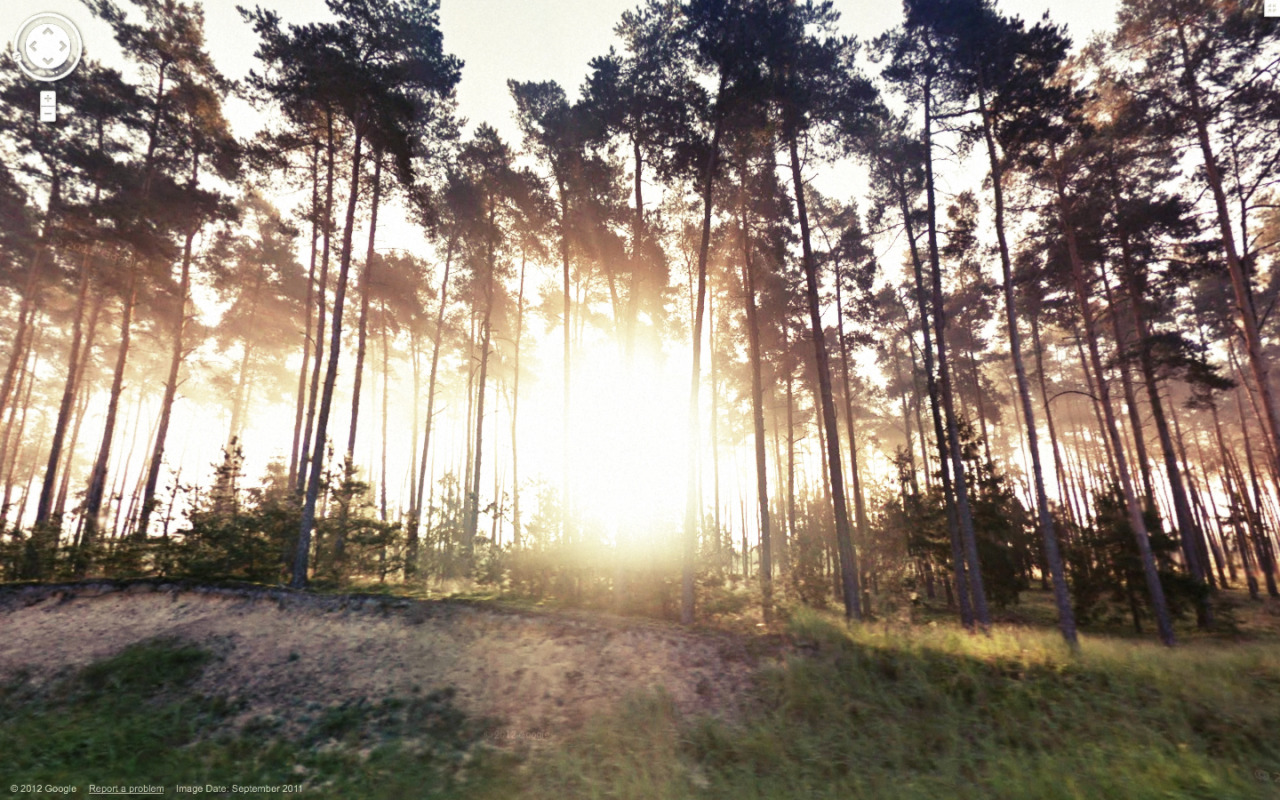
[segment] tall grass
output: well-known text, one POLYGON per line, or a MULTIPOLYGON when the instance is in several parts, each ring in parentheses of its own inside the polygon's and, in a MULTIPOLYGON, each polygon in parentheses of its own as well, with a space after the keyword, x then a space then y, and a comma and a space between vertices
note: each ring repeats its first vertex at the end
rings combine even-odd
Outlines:
POLYGON ((979 637, 947 628, 845 628, 841 621, 801 608, 790 618, 790 631, 806 652, 760 674, 753 711, 737 723, 703 720, 681 723, 659 698, 633 704, 543 758, 527 774, 522 793, 529 797, 935 798, 1242 798, 1275 796, 1276 787, 1254 773, 1280 771, 1280 653, 1276 645, 1192 645, 1178 649, 1086 639, 1082 655, 1071 654, 1053 632, 1006 628, 979 637))

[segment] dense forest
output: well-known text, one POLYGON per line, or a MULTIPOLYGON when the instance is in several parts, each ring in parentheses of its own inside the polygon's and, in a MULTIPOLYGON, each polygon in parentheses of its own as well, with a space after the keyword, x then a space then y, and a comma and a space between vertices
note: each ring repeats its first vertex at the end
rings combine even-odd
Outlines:
POLYGON ((767 622, 781 602, 840 607, 850 619, 873 618, 917 602, 944 605, 977 630, 1029 590, 1050 593, 1066 641, 1081 627, 1118 621, 1173 645, 1179 617, 1210 628, 1223 589, 1276 597, 1280 515, 1280 407, 1271 366, 1280 337, 1280 20, 1263 17, 1261 0, 1123 0, 1110 34, 1079 43, 1051 19, 1022 20, 987 0, 905 0, 899 25, 868 42, 849 37, 831 3, 820 0, 645 0, 623 16, 576 86, 509 81, 519 141, 457 111, 464 66, 440 31, 438 0, 328 0, 330 21, 301 24, 264 7, 239 9, 257 58, 244 80, 229 80, 205 44, 203 9, 196 0, 90 0, 129 60, 118 69, 88 58, 58 86, 59 122, 43 123, 31 114, 38 88, 7 61, 0 71, 0 580, 163 575, 336 585, 401 582, 444 590, 470 586, 691 621, 747 601, 767 622), (229 104, 251 105, 263 124, 250 136, 232 132, 229 104))

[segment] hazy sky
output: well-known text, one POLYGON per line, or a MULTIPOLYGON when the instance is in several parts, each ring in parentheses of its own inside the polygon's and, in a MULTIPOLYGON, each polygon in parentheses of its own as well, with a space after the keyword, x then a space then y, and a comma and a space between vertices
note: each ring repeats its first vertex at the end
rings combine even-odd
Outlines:
MULTIPOLYGON (((638 0, 443 0, 440 14, 446 50, 466 61, 459 93, 461 113, 473 123, 485 121, 496 126, 509 140, 518 137, 511 116, 513 106, 506 88, 506 80, 558 80, 572 96, 585 75, 589 59, 605 52, 613 41, 613 28, 624 10, 634 7, 638 0)), ((79 0, 0 0, 0 32, 7 43, 27 16, 40 11, 54 11, 70 18, 81 30, 90 56, 113 64, 120 53, 106 25, 93 17, 79 0)), ((208 45, 220 68, 230 77, 242 77, 252 65, 256 40, 235 9, 237 4, 254 5, 249 0, 205 0, 208 45)), ((1001 0, 1000 8, 1033 20, 1049 9, 1054 19, 1066 23, 1074 39, 1079 43, 1113 24, 1118 0, 1077 0, 1052 6, 1044 0, 1001 0)), ((867 41, 897 23, 901 6, 894 1, 836 0, 844 30, 867 41)), ((278 10, 286 22, 307 22, 329 17, 323 0, 268 0, 261 4, 278 10)), ((247 121, 233 112, 233 121, 242 124, 247 121)), ((127 9, 129 0, 117 0, 127 9)))

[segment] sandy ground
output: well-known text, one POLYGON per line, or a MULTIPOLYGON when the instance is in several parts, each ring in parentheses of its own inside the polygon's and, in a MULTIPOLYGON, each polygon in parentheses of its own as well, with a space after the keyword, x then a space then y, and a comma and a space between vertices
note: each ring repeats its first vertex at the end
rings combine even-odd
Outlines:
POLYGON ((749 653, 744 639, 726 634, 697 632, 655 622, 598 615, 518 611, 452 602, 412 601, 374 597, 322 597, 271 590, 208 588, 151 582, 129 585, 97 584, 0 591, 0 677, 27 670, 33 680, 45 680, 116 653, 128 645, 154 637, 177 637, 204 645, 219 656, 206 670, 198 690, 247 702, 241 721, 267 714, 289 721, 306 709, 365 698, 374 703, 386 696, 407 696, 455 686, 458 707, 470 714, 497 719, 511 738, 556 740, 578 728, 589 716, 606 711, 630 693, 662 687, 682 714, 732 715, 739 707, 759 658, 749 653))

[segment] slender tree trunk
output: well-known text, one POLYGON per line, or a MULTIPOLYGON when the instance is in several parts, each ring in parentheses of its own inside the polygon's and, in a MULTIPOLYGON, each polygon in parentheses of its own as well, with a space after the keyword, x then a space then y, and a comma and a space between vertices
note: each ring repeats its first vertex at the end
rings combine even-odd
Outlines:
MULTIPOLYGON (((1183 552, 1191 576, 1197 583, 1204 584, 1208 579, 1205 565, 1200 556, 1199 548, 1200 532, 1196 524, 1183 482, 1182 476, 1160 393, 1156 371, 1149 345, 1151 334, 1147 324, 1142 293, 1132 279, 1133 271, 1127 236, 1121 234, 1122 250, 1131 278, 1127 285, 1134 330, 1137 340, 1139 365, 1162 452, 1167 478, 1171 493, 1183 552)), ((1213 607, 1207 592, 1197 607, 1197 619, 1200 627, 1210 627, 1213 623, 1213 607)))
MULTIPOLYGON (((985 629, 991 624, 977 551, 966 476, 963 463, 953 399, 946 345, 946 317, 942 286, 936 222, 937 215, 932 153, 932 101, 931 78, 925 89, 924 105, 925 173, 927 234, 932 288, 934 344, 937 350, 937 387, 945 420, 946 450, 943 459, 949 458, 954 486, 956 512, 960 543, 963 547, 963 561, 968 562, 965 570, 975 621, 985 629)), ((941 444, 943 431, 938 431, 941 444)))
POLYGON ((1066 509, 1073 523, 1083 525, 1083 517, 1075 506, 1075 501, 1065 471, 1055 424, 1048 394, 1043 354, 1044 350, 1040 332, 1040 313, 1031 314, 1033 345, 1036 361, 1037 378, 1054 461, 1055 473, 1060 501, 1066 509))
MULTIPOLYGON (((312 364, 312 371, 298 476, 298 494, 303 495, 309 483, 310 455, 313 449, 314 420, 321 383, 321 371, 324 352, 324 341, 326 330, 326 296, 329 271, 333 225, 335 162, 334 122, 332 112, 328 111, 326 115, 326 167, 322 254, 319 284, 316 296, 317 302, 317 321, 315 331, 315 358, 312 364)), ((323 442, 317 451, 323 454, 323 442)))
POLYGON ((90 282, 92 253, 92 247, 86 247, 80 271, 80 277, 73 323, 72 338, 63 392, 50 446, 49 455, 40 497, 38 502, 35 523, 36 529, 50 523, 57 482, 57 471, 61 459, 63 446, 75 399, 80 361, 88 355, 82 352, 84 316, 90 282))
POLYGON ((854 550, 842 477, 842 459, 839 452, 839 437, 833 398, 829 361, 821 318, 816 264, 813 257, 802 174, 796 134, 792 134, 788 139, 791 170, 801 234, 802 258, 806 279, 809 313, 814 343, 821 403, 822 424, 826 432, 826 455, 830 473, 832 497, 835 511, 836 533, 845 614, 847 618, 860 620, 862 615, 857 556, 854 550))
MULTIPOLYGON (((1000 255, 1007 332, 1032 469, 1038 525, 1052 582, 1062 635, 1071 648, 1078 647, 1076 624, 1069 594, 1057 535, 1048 503, 1038 442, 1038 434, 1030 388, 1023 357, 1016 307, 1010 255, 1005 232, 1003 180, 1003 163, 997 152, 990 116, 985 97, 980 93, 984 137, 990 162, 995 213, 995 227, 1000 255)), ((970 550, 970 559, 977 571, 977 553, 975 548, 970 550)), ((975 583, 975 598, 981 585, 975 583)))
MULTIPOLYGON (((1214 200, 1217 220, 1236 306, 1237 322, 1250 369, 1261 400, 1264 435, 1268 441, 1273 458, 1280 456, 1280 422, 1269 373, 1269 361, 1264 351, 1248 276, 1238 252, 1218 161, 1212 146, 1206 112, 1202 105, 1201 91, 1185 34, 1184 23, 1178 22, 1177 30, 1183 63, 1184 78, 1182 84, 1190 96, 1192 122, 1204 164, 1205 177, 1214 200)), ((1273 463, 1273 469, 1280 475, 1280 463, 1273 463)))
POLYGON ((96 545, 102 520, 101 516, 106 486, 107 472, 111 451, 131 336, 132 316, 136 300, 138 279, 135 266, 130 269, 129 284, 124 293, 120 330, 120 338, 101 445, 86 494, 84 513, 84 530, 75 562, 74 573, 79 577, 86 576, 90 566, 93 549, 96 545))
POLYGON ((388 423, 389 391, 389 340, 387 326, 387 316, 385 298, 381 304, 381 335, 383 387, 382 394, 381 425, 380 480, 380 518, 382 522, 386 522, 388 517, 387 500, 387 485, 389 481, 387 473, 387 459, 388 443, 387 439, 388 423))
MULTIPOLYGON (((446 256, 440 292, 440 301, 433 340, 432 358, 428 383, 428 401, 424 425, 422 448, 419 463, 419 475, 416 504, 420 515, 423 508, 422 495, 428 478, 431 474, 428 468, 428 459, 434 412, 435 395, 440 349, 445 315, 448 299, 448 279, 456 241, 450 238, 446 247, 446 256)), ((408 534, 406 557, 406 578, 416 573, 417 569, 418 543, 418 519, 415 518, 408 534)))
MULTIPOLYGON (((837 258, 835 279, 836 293, 837 333, 840 350, 844 396, 844 412, 846 427, 850 445, 850 478, 854 501, 855 521, 858 537, 858 544, 865 547, 868 541, 869 531, 860 472, 858 438, 854 422, 853 405, 853 392, 848 348, 844 332, 840 264, 837 258)), ((908 440, 911 435, 908 429, 908 440)))
POLYGON ((564 541, 569 542, 571 529, 570 458, 571 375, 571 352, 572 338, 571 315, 571 291, 569 225, 570 208, 565 180, 561 179, 558 183, 561 211, 560 253, 561 257, 563 301, 563 406, 561 439, 562 457, 562 504, 561 530, 564 541))
POLYGON ((742 275, 744 308, 747 322, 751 376, 751 396, 758 507, 760 531, 761 563, 760 574, 764 620, 769 623, 772 619, 773 589, 767 465, 763 403, 762 361, 759 324, 756 303, 755 270, 752 258, 751 230, 744 202, 739 208, 743 255, 742 275))
POLYGON ((511 438, 512 460, 512 508, 513 550, 520 551, 522 544, 518 450, 518 441, 517 437, 518 425, 519 393, 521 372, 520 363, 523 328, 525 280, 526 274, 526 258, 522 251, 517 306, 516 329, 514 347, 513 381, 511 403, 511 438))
POLYGON ((61 521, 64 515, 72 471, 82 423, 86 415, 91 395, 91 388, 85 378, 87 368, 91 358, 104 299, 97 295, 91 312, 77 374, 75 378, 78 396, 70 439, 66 446, 67 456, 64 464, 56 501, 51 518, 61 521))
POLYGON ((305 316, 303 335, 303 360, 299 371, 293 435, 288 476, 288 485, 297 486, 303 421, 306 402, 307 375, 310 363, 312 344, 311 311, 315 288, 319 232, 319 142, 312 151, 311 174, 312 186, 311 209, 311 232, 307 286, 304 304, 305 316))
POLYGON ((351 417, 346 455, 346 463, 354 468, 354 453, 362 385, 363 370, 367 344, 367 331, 369 304, 369 283, 375 257, 375 241, 381 190, 382 154, 376 150, 373 154, 374 164, 372 207, 367 253, 364 268, 360 273, 359 289, 361 300, 358 324, 356 360, 354 370, 351 417))
POLYGON ((697 550, 700 529, 698 465, 699 436, 699 399, 702 335, 703 331, 706 288, 706 276, 712 228, 713 192, 720 156, 720 143, 723 123, 719 108, 725 80, 722 73, 717 94, 717 115, 710 146, 702 177, 702 197, 703 213, 701 239, 698 256, 696 282, 696 297, 693 312, 691 379, 688 412, 689 444, 688 472, 682 566, 681 618, 684 625, 693 624, 695 598, 694 585, 697 550))
POLYGON ((139 541, 146 538, 151 516, 155 507, 159 475, 162 467, 172 408, 176 395, 180 368, 184 357, 184 335, 187 312, 187 302, 190 289, 190 272, 193 242, 196 231, 194 227, 186 233, 180 271, 178 305, 174 323, 174 334, 169 371, 161 403, 154 445, 150 460, 135 536, 139 541))
POLYGON ((1091 364, 1097 379, 1098 400, 1104 412, 1106 432, 1113 446, 1120 488, 1137 545, 1161 641, 1168 646, 1176 644, 1172 623, 1152 551, 1148 532, 1142 511, 1138 504, 1119 431, 1111 403, 1110 391, 1103 368, 1096 337, 1096 326, 1092 309, 1089 303, 1089 290, 1073 227, 1069 221, 1064 181, 1060 169, 1055 170, 1056 198, 1062 233, 1066 239, 1078 309, 1081 315, 1091 364))
MULTIPOLYGON (((485 307, 481 330, 481 348, 478 384, 476 392, 474 469, 465 542, 466 559, 470 566, 474 553, 474 541, 478 528, 480 479, 481 475, 485 394, 491 339, 491 324, 494 299, 496 266, 494 244, 491 238, 488 243, 486 264, 487 272, 485 287, 485 307)), ((495 221, 495 214, 492 204, 497 202, 490 197, 489 223, 491 231, 495 221)))
POLYGON ((315 523, 317 501, 320 489, 327 430, 337 375, 341 343, 341 324, 351 258, 353 229, 359 193, 359 180, 364 130, 357 122, 352 158, 350 188, 339 265, 339 272, 335 292, 332 331, 329 357, 316 428, 314 444, 290 585, 294 588, 303 588, 307 585, 312 530, 315 523))
MULTIPOLYGON (((1267 534, 1263 516, 1264 495, 1260 487, 1247 420, 1241 396, 1241 390, 1238 386, 1235 392, 1238 412, 1241 423, 1243 448, 1249 472, 1250 487, 1245 486, 1243 476, 1239 476, 1238 482, 1240 494, 1244 497, 1246 509, 1250 517, 1250 527, 1257 563, 1262 574, 1270 597, 1280 597, 1280 590, 1277 586, 1274 560, 1267 534), (1252 488, 1252 501, 1249 496, 1249 488, 1252 488)), ((1238 460, 1236 470, 1239 474, 1238 460)))

